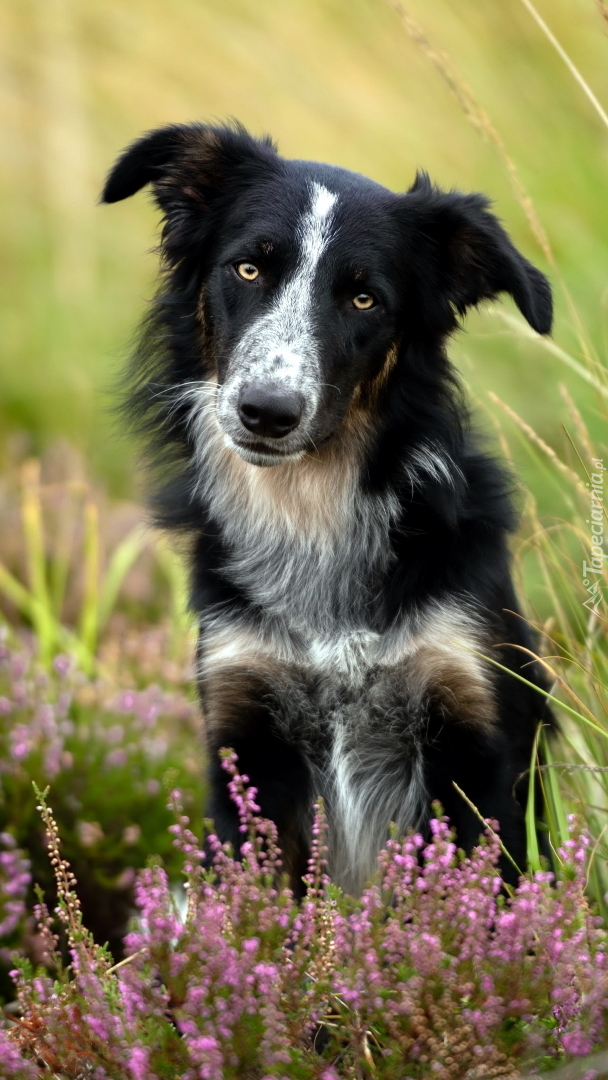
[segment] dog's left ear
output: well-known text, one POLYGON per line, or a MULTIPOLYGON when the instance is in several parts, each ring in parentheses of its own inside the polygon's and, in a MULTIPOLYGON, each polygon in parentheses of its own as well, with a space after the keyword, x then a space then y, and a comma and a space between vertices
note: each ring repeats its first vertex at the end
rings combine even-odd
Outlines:
POLYGON ((430 277, 435 279, 451 307, 462 315, 468 307, 505 293, 509 293, 528 322, 538 333, 545 334, 551 331, 553 310, 551 289, 547 278, 520 254, 497 219, 489 210, 489 200, 482 195, 442 191, 432 186, 426 174, 419 174, 414 185, 403 198, 402 207, 406 210, 408 223, 413 230, 417 251, 424 250, 432 265, 430 277))

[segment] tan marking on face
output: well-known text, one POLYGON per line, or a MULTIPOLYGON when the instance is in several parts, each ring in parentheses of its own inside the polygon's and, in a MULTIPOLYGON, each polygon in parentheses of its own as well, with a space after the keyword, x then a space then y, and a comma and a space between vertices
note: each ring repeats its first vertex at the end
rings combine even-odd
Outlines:
POLYGON ((200 291, 197 303, 196 314, 197 318, 205 336, 206 336, 208 324, 206 314, 206 287, 204 284, 200 291))
MULTIPOLYGON (((388 351, 381 370, 370 384, 360 384, 355 388, 348 410, 339 430, 328 443, 317 451, 309 451, 298 460, 263 468, 247 462, 227 443, 214 412, 205 438, 213 459, 213 470, 223 474, 225 482, 230 485, 236 502, 241 502, 244 511, 266 518, 268 524, 286 526, 293 532, 305 531, 318 539, 336 537, 346 523, 358 479, 360 464, 372 436, 373 416, 380 395, 397 360, 398 350, 394 344, 388 351)), ((196 315, 201 328, 201 343, 206 356, 213 361, 213 345, 206 310, 205 286, 199 293, 196 315)), ((213 379, 217 378, 215 365, 213 379)))
POLYGON ((390 375, 397 362, 398 356, 398 347, 394 343, 388 351, 382 367, 370 384, 367 391, 370 401, 374 406, 378 404, 378 400, 388 381, 390 375))
POLYGON ((390 347, 387 353, 381 369, 371 381, 359 383, 355 388, 352 396, 348 414, 361 423, 369 424, 370 414, 377 410, 381 402, 381 398, 391 373, 398 359, 398 348, 395 344, 390 347))
POLYGON ((217 365, 211 324, 207 317, 206 300, 206 285, 202 286, 197 303, 197 322, 199 323, 200 331, 199 339, 201 347, 201 354, 203 357, 206 369, 211 374, 213 379, 217 382, 217 365))

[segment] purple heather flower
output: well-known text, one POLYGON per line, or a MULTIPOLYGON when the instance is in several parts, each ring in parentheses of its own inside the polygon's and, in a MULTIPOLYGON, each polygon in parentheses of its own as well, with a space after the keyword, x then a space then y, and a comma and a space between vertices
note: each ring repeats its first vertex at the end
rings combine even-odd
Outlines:
MULTIPOLYGON (((512 1051, 512 1031, 517 1030, 517 1052, 532 1068, 590 1052, 605 1043, 608 1002, 607 936, 585 901, 585 863, 588 847, 575 822, 561 853, 564 877, 555 883, 547 872, 523 878, 511 898, 501 896, 496 838, 490 835, 466 858, 458 853, 447 820, 433 821, 428 845, 418 836, 390 840, 378 858, 378 874, 359 899, 343 898, 328 880, 323 809, 316 808, 305 898, 298 905, 280 877, 281 861, 275 825, 261 819, 255 791, 239 773, 235 755, 227 752, 223 760, 242 835, 240 860, 212 833, 203 844, 193 831, 178 790, 168 798, 176 820, 170 831, 182 859, 188 900, 181 918, 166 870, 154 864, 139 873, 134 886, 139 917, 126 940, 128 962, 115 971, 78 926, 71 926, 72 978, 57 982, 45 975, 16 975, 23 1016, 50 1046, 86 1046, 93 1079, 116 1074, 138 1080, 168 1074, 176 1061, 184 1080, 211 1080, 248 1070, 268 1080, 281 1080, 294 1072, 305 1080, 339 1080, 343 1067, 368 1069, 371 1053, 381 1076, 396 1076, 414 1069, 419 1076, 492 1074, 512 1051), (206 869, 202 862, 203 845, 208 853, 206 869)), ((0 904, 21 904, 30 876, 12 836, 0 837, 0 904)), ((53 954, 52 936, 41 904, 38 914, 47 953, 53 954)), ((141 696, 133 695, 133 711, 146 729, 141 696)), ((26 1068, 5 1075, 31 1080, 26 1068)), ((158 700, 150 693, 146 709, 158 700)))
POLYGON ((128 1066, 133 1080, 150 1080, 151 1075, 149 1065, 149 1051, 145 1048, 141 1046, 135 1046, 130 1050, 128 1060, 128 1066))
POLYGON ((53 667, 56 673, 60 676, 64 676, 68 674, 72 667, 72 658, 66 655, 59 655, 54 658, 53 667))
POLYGON ((15 840, 9 833, 3 832, 0 836, 0 842, 5 850, 0 852, 0 939, 9 937, 15 930, 25 915, 25 900, 31 880, 29 860, 25 858, 22 851, 17 848, 15 840))
POLYGON ((0 1029, 0 1079, 5 1080, 38 1080, 40 1073, 34 1063, 26 1061, 21 1054, 16 1043, 5 1030, 0 1029))

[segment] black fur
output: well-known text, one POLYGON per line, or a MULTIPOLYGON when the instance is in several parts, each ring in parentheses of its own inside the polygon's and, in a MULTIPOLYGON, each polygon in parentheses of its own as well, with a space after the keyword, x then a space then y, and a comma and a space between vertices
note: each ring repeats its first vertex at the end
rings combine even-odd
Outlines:
MULTIPOLYGON (((154 509, 158 523, 191 536, 191 599, 200 622, 201 695, 209 726, 211 810, 220 836, 238 843, 236 820, 215 755, 220 745, 232 745, 259 792, 262 811, 276 820, 296 887, 306 863, 311 801, 322 789, 331 818, 338 782, 332 751, 340 724, 359 747, 362 764, 385 751, 388 771, 396 760, 395 801, 405 800, 419 754, 424 781, 415 818, 424 824, 431 800, 440 799, 468 849, 475 843, 480 825, 452 787, 455 780, 484 814, 500 820, 503 838, 520 867, 526 863, 523 815, 514 785, 527 768, 537 723, 551 720, 542 695, 487 664, 484 672, 496 705, 495 724, 459 712, 456 698, 465 691, 432 679, 422 696, 412 697, 410 655, 387 668, 362 649, 361 669, 350 676, 311 659, 315 635, 340 636, 372 635, 375 650, 406 625, 418 633, 429 613, 466 613, 483 646, 503 664, 543 687, 542 672, 524 651, 535 646, 515 600, 509 566, 508 536, 516 524, 509 474, 476 441, 444 344, 470 306, 508 292, 535 331, 549 333, 552 319, 551 291, 545 277, 516 250, 483 196, 440 191, 422 173, 402 196, 341 168, 280 158, 269 140, 255 140, 242 129, 183 124, 151 132, 126 149, 108 177, 102 201, 118 202, 150 183, 163 216, 163 281, 130 369, 127 414, 151 446, 154 509), (255 550, 255 508, 239 534, 214 503, 223 467, 204 447, 218 423, 214 405, 204 405, 203 380, 218 384, 222 428, 241 446, 249 469, 262 470, 286 446, 303 456, 288 468, 293 485, 307 458, 324 462, 334 451, 352 455, 356 478, 349 543, 372 521, 372 506, 386 508, 380 553, 353 555, 353 583, 349 589, 348 555, 334 535, 323 547, 310 524, 310 547, 331 551, 337 569, 308 581, 309 609, 303 605, 293 545, 306 539, 310 506, 300 505, 298 534, 277 524, 274 563, 255 550), (231 385, 242 395, 253 380, 269 387, 289 349, 268 373, 264 352, 276 341, 262 320, 276 313, 282 289, 295 280, 302 295, 310 283, 309 323, 304 300, 290 348, 303 359, 305 420, 288 440, 250 438, 227 401, 231 385), (231 626, 265 645, 209 674, 206 658, 231 626), (317 217, 327 234, 309 233, 322 250, 307 280, 301 238, 313 194, 322 191, 317 217), (345 433, 360 424, 365 450, 356 461, 345 433), (245 262, 255 264, 259 277, 245 283, 234 269, 245 262), (362 292, 376 299, 370 310, 354 310, 351 298, 362 292), (245 358, 238 352, 242 341, 250 342, 245 358)), ((294 390, 293 375, 284 375, 282 385, 294 390)))

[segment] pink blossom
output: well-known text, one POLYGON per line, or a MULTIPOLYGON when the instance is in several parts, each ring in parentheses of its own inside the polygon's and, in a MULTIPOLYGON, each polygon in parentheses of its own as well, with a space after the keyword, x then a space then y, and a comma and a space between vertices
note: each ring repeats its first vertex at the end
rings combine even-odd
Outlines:
MULTIPOLYGON (((495 1075, 497 1065, 516 1052, 528 1070, 556 1065, 564 1055, 580 1057, 605 1044, 608 991, 607 936, 585 901, 587 843, 575 822, 561 852, 564 874, 556 883, 547 872, 524 877, 509 898, 502 895, 497 868, 499 849, 495 835, 487 835, 466 859, 458 850, 446 819, 431 821, 429 842, 418 836, 391 839, 379 856, 377 874, 359 898, 344 897, 331 886, 326 865, 326 827, 321 805, 315 809, 305 898, 297 904, 281 875, 282 861, 275 825, 261 818, 255 791, 239 773, 235 755, 227 751, 222 759, 239 819, 241 846, 236 854, 212 833, 202 841, 193 830, 178 789, 168 797, 175 820, 170 833, 182 858, 188 903, 180 915, 166 869, 154 864, 139 873, 134 886, 138 917, 126 939, 127 963, 118 967, 92 944, 79 922, 71 887, 64 887, 60 916, 68 920, 72 970, 59 977, 15 971, 22 1015, 43 1045, 86 1047, 93 1078, 116 1076, 150 1080, 177 1070, 184 1080, 210 1080, 247 1074, 280 1080, 294 1074, 305 1080, 339 1080, 343 1076, 370 1072, 370 1054, 380 1078, 414 1074, 423 1078, 449 1068, 449 1075, 495 1075), (429 1061, 429 1037, 440 1050, 429 1061)), ((3 918, 22 912, 30 872, 13 838, 4 834, 0 862, 0 904, 4 902, 3 918)), ((36 914, 51 963, 62 972, 50 918, 41 903, 36 914)), ((31 1078, 29 1051, 20 1074, 0 1056, 0 1076, 31 1078)), ((50 713, 38 714, 39 725, 53 726, 50 713)))

